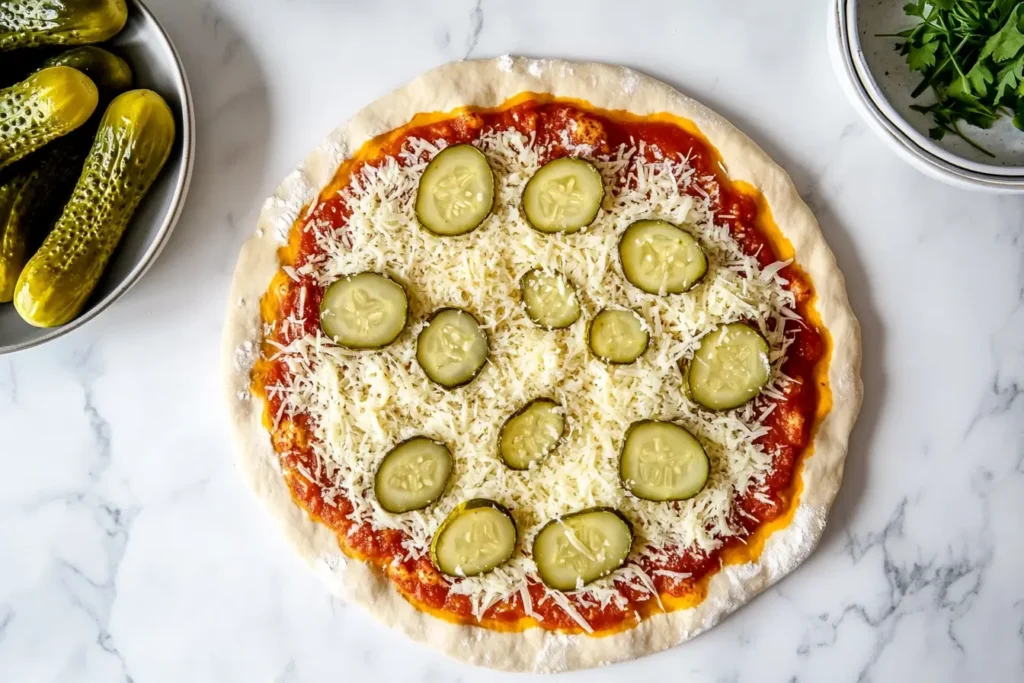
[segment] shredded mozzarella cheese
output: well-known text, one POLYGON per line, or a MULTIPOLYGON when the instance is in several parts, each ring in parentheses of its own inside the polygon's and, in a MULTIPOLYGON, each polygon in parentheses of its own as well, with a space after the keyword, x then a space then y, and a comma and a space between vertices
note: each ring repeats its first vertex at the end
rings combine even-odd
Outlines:
MULTIPOLYGON (((490 337, 490 361, 470 385, 449 391, 430 383, 415 361, 415 339, 424 322, 417 322, 392 345, 378 352, 350 352, 313 335, 300 336, 278 352, 290 371, 289 382, 268 389, 284 399, 274 424, 303 412, 310 416, 318 468, 335 486, 323 494, 328 502, 342 495, 354 504, 354 521, 379 529, 398 529, 408 535, 404 547, 409 557, 423 557, 435 531, 456 504, 473 497, 493 498, 513 510, 520 533, 520 546, 512 561, 483 576, 451 580, 451 592, 468 595, 478 618, 492 605, 519 592, 527 614, 534 609, 525 585, 538 577, 528 550, 543 523, 589 506, 614 506, 634 521, 639 549, 655 556, 666 546, 708 553, 736 534, 734 498, 763 484, 773 458, 753 441, 768 431, 761 425, 772 409, 761 402, 723 413, 706 412, 684 397, 679 362, 691 358, 702 336, 727 321, 756 320, 772 347, 773 379, 765 394, 780 397, 787 380, 780 372, 799 315, 779 273, 785 262, 763 269, 732 240, 727 226, 715 220, 711 196, 697 185, 689 160, 652 153, 649 162, 643 142, 594 160, 611 190, 596 222, 580 234, 547 236, 530 229, 517 209, 525 183, 538 169, 544 152, 531 137, 512 130, 489 130, 474 143, 487 157, 498 181, 498 199, 493 215, 472 233, 458 238, 435 237, 417 225, 413 208, 418 181, 429 160, 446 145, 410 138, 398 157, 364 167, 341 194, 350 212, 346 225, 308 224, 323 252, 302 267, 324 287, 344 275, 372 271, 388 273, 406 283, 411 294, 411 320, 422 321, 439 306, 461 306, 477 316, 490 337), (678 503, 654 503, 629 496, 618 481, 619 449, 626 429, 633 421, 649 418, 671 420, 686 426, 704 442, 712 464, 708 485, 696 498, 678 503), (658 297, 631 287, 622 276, 616 255, 618 238, 630 222, 655 217, 685 226, 699 239, 710 260, 705 283, 684 296, 658 297), (382 457, 397 443, 420 433, 448 444, 455 458, 454 481, 443 499, 426 510, 396 516, 382 511, 372 492, 374 473, 382 457), (566 408, 567 434, 555 452, 525 472, 506 469, 497 452, 497 433, 508 416, 538 396, 552 396, 566 408), (559 269, 575 286, 585 318, 565 332, 538 329, 520 308, 518 278, 538 267, 559 269), (591 356, 586 342, 586 320, 606 306, 634 308, 652 331, 650 349, 632 366, 609 366, 591 356), (684 191, 692 186, 699 191, 696 198, 684 191)), ((572 594, 587 604, 627 604, 613 583, 620 580, 657 595, 651 577, 632 564, 572 594)), ((587 632, 590 628, 563 593, 547 592, 587 632)), ((656 574, 680 580, 688 575, 659 570, 656 574)))

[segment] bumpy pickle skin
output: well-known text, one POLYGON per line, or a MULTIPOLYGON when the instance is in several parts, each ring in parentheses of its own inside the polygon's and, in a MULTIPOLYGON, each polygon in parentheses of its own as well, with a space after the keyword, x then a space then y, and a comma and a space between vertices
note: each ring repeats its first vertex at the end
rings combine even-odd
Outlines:
POLYGON ((83 46, 64 51, 44 61, 36 71, 56 66, 67 66, 78 70, 90 77, 99 89, 100 104, 87 122, 77 129, 13 164, 0 173, 0 304, 12 301, 17 280, 27 261, 39 246, 54 224, 70 196, 92 143, 107 104, 117 95, 131 87, 133 75, 127 62, 113 53, 95 46, 83 46))
POLYGON ((0 52, 22 48, 67 45, 79 45, 101 42, 113 37, 122 30, 127 20, 128 12, 125 0, 4 0, 0 5, 0 52))
POLYGON ((56 66, 39 71, 21 82, 0 91, 0 170, 85 124, 96 110, 99 100, 99 93, 95 83, 84 74, 68 66, 56 66))
POLYGON ((0 173, 0 304, 12 301, 17 280, 28 260, 41 243, 58 217, 73 188, 89 148, 89 139, 78 131, 54 143, 0 173))
POLYGON ((58 222, 37 253, 29 260, 16 285, 14 304, 20 315, 30 324, 40 327, 55 327, 69 322, 78 315, 94 289, 136 209, 168 159, 175 137, 175 119, 168 105, 157 93, 147 90, 132 90, 115 98, 105 113, 77 184, 58 222))
POLYGON ((41 68, 47 68, 57 66, 68 66, 86 74, 96 84, 102 96, 111 97, 130 88, 132 84, 133 74, 129 63, 119 56, 98 46, 89 45, 69 49, 44 61, 41 68))

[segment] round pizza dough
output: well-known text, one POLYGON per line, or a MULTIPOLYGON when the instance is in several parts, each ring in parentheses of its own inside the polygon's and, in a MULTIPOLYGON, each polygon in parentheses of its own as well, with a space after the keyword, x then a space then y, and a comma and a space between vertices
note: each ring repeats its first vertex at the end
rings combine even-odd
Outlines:
POLYGON ((585 668, 636 658, 679 644, 704 631, 805 561, 820 539, 830 507, 841 482, 848 438, 862 401, 860 329, 848 303, 844 280, 811 212, 799 196, 789 176, 752 141, 722 117, 664 83, 627 68, 600 64, 505 57, 453 63, 436 68, 370 105, 330 135, 264 204, 255 235, 244 244, 235 270, 223 343, 225 386, 240 469, 251 487, 280 523, 289 541, 336 595, 361 604, 383 622, 461 661, 503 670, 553 672, 585 668), (293 502, 262 420, 263 403, 249 397, 250 371, 262 337, 259 302, 280 265, 276 252, 299 214, 332 179, 339 165, 369 139, 405 124, 418 112, 449 111, 467 105, 493 107, 526 90, 582 99, 601 109, 626 110, 639 115, 666 112, 692 120, 721 155, 732 180, 743 180, 760 189, 769 204, 774 219, 795 250, 796 261, 809 275, 817 292, 817 309, 834 342, 829 374, 834 406, 821 424, 802 469, 803 489, 792 523, 770 535, 757 562, 726 566, 711 579, 706 599, 696 607, 650 617, 631 630, 604 637, 559 634, 536 627, 522 632, 502 632, 448 622, 415 609, 378 570, 343 555, 333 532, 311 519, 293 502))

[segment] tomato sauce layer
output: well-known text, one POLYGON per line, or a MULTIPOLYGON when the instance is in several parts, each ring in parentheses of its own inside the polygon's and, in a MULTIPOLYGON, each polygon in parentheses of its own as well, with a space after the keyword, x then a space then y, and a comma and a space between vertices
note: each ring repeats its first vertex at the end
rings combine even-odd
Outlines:
MULTIPOLYGON (((788 246, 773 225, 764 200, 757 191, 731 183, 715 149, 685 120, 667 116, 645 117, 593 109, 584 103, 537 96, 522 96, 495 110, 469 110, 436 120, 415 119, 409 125, 373 140, 340 170, 309 213, 293 227, 290 243, 280 251, 283 265, 299 266, 321 251, 308 224, 318 220, 342 227, 349 216, 339 192, 365 164, 375 165, 398 153, 410 137, 453 144, 472 142, 486 129, 513 129, 535 137, 537 147, 548 150, 540 162, 568 155, 566 131, 572 130, 572 143, 591 145, 594 157, 611 153, 621 145, 641 147, 648 157, 685 155, 696 172, 688 193, 711 195, 718 220, 727 225, 741 249, 765 267, 781 259, 788 246)), ((774 457, 766 483, 756 499, 752 491, 735 501, 739 510, 731 523, 743 533, 726 541, 719 550, 706 554, 693 549, 664 548, 657 561, 644 555, 636 560, 649 574, 668 608, 693 606, 703 599, 708 580, 743 544, 773 521, 782 519, 797 503, 801 459, 808 451, 816 425, 827 406, 827 333, 815 324, 814 295, 810 280, 796 265, 788 265, 781 271, 795 297, 797 311, 806 324, 794 328, 795 338, 782 369, 792 379, 765 422, 767 434, 758 441, 774 457), (687 579, 672 578, 655 570, 689 574, 687 579)), ((580 631, 578 623, 550 598, 540 584, 530 585, 533 618, 529 618, 519 594, 491 606, 478 623, 467 596, 450 594, 448 582, 426 558, 407 559, 402 547, 404 532, 378 529, 351 521, 352 503, 341 496, 325 502, 323 492, 332 486, 325 476, 309 478, 318 469, 309 442, 311 431, 304 415, 273 431, 275 446, 287 439, 289 455, 282 460, 286 479, 296 502, 335 532, 345 553, 377 566, 416 607, 453 621, 511 630, 537 626, 550 630, 580 631)), ((293 279, 281 273, 274 281, 261 306, 266 323, 279 322, 291 316, 304 321, 304 333, 316 333, 323 290, 310 275, 293 279)), ((624 607, 611 604, 603 608, 569 595, 574 607, 598 634, 615 632, 634 625, 638 619, 662 608, 652 596, 622 581, 615 585, 630 603, 624 607)), ((268 396, 265 387, 288 380, 285 363, 261 360, 254 369, 254 388, 265 400, 268 429, 280 407, 281 398, 268 396)), ((269 338, 286 345, 297 332, 277 323, 269 338)))

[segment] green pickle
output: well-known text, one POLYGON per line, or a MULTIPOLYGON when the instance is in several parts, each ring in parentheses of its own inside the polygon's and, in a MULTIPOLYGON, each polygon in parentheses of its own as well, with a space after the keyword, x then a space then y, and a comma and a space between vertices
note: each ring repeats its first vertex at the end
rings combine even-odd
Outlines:
MULTIPOLYGON (((39 246, 59 216, 73 189, 91 146, 104 111, 98 107, 86 124, 0 171, 0 303, 11 302, 16 282, 27 261, 39 246)), ((133 73, 126 61, 106 50, 92 45, 67 50, 44 61, 38 70, 58 66, 75 68, 90 77, 97 86, 102 106, 119 93, 131 87, 133 73)))
POLYGON ((10 302, 13 298, 16 282, 28 260, 41 243, 59 215, 74 185, 89 147, 89 140, 77 132, 72 134, 75 140, 61 140, 28 157, 0 174, 0 268, 0 303, 10 302))
POLYGON ((67 48, 55 54, 50 48, 19 50, 0 56, 4 66, 0 74, 0 88, 8 87, 45 68, 56 66, 67 66, 78 70, 90 77, 101 92, 101 101, 104 95, 111 97, 131 87, 133 74, 127 61, 107 49, 93 45, 67 48))
POLYGON ((127 21, 128 11, 125 0, 3 0, 0 4, 0 52, 22 48, 61 45, 80 45, 105 41, 119 33, 127 21))
POLYGON ((56 66, 39 71, 21 82, 0 91, 0 170, 42 147, 80 127, 90 119, 99 102, 99 92, 92 80, 80 71, 66 66, 56 66))
POLYGON ((133 75, 129 64, 122 58, 105 49, 96 46, 88 45, 67 50, 44 61, 41 68, 47 68, 57 66, 65 66, 73 68, 85 74, 93 81, 100 91, 101 95, 115 95, 130 88, 132 84, 133 75))
POLYGON ((81 311, 100 278, 139 203, 149 189, 167 160, 175 137, 175 119, 166 102, 152 90, 132 90, 115 98, 106 111, 73 193, 56 225, 39 250, 28 262, 16 285, 14 304, 20 315, 30 324, 40 327, 53 327, 67 323, 81 311))
POLYGON ((21 206, 24 193, 30 177, 30 172, 10 174, 0 181, 0 303, 10 302, 13 298, 14 286, 28 257, 30 250, 25 230, 20 227, 15 208, 21 206))

